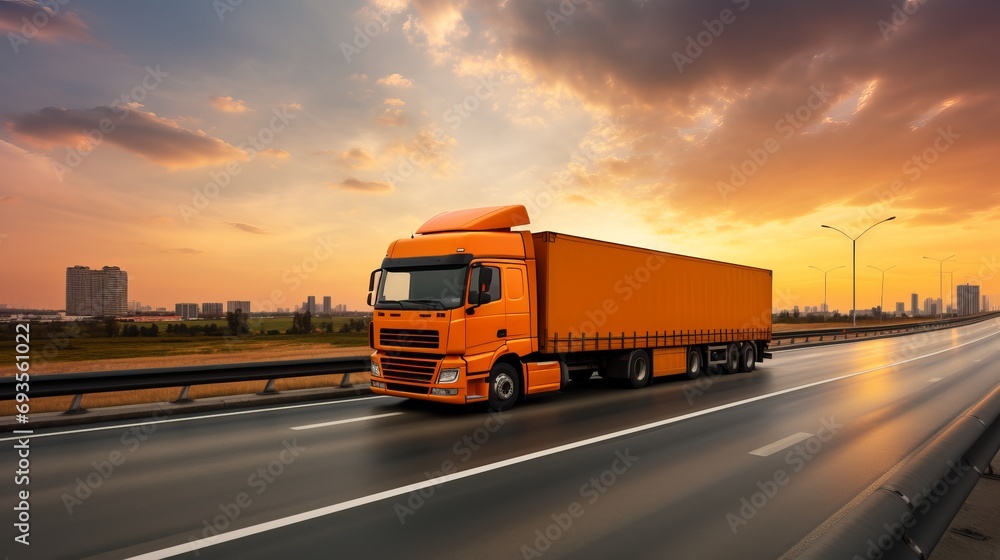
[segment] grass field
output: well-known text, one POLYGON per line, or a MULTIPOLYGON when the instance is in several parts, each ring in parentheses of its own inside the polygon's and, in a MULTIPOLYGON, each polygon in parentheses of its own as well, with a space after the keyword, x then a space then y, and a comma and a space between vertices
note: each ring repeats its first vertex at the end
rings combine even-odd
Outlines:
MULTIPOLYGON (((145 357, 239 353, 288 345, 312 344, 339 347, 360 347, 368 345, 368 333, 339 333, 335 332, 303 335, 255 335, 248 337, 198 336, 119 337, 113 338, 76 338, 70 339, 33 341, 31 356, 32 367, 51 363, 145 357)), ((14 344, 5 344, 0 347, 0 373, 12 369, 15 362, 14 344)))

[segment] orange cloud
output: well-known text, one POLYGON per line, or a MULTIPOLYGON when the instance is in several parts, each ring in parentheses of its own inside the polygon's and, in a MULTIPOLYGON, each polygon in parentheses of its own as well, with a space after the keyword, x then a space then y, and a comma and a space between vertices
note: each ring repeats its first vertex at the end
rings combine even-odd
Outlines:
POLYGON ((413 85, 412 81, 402 76, 398 73, 394 73, 382 77, 377 80, 377 84, 395 87, 409 88, 413 85))
POLYGON ((369 169, 373 167, 375 163, 375 158, 371 153, 363 148, 353 148, 337 155, 337 162, 342 166, 349 169, 369 169))
POLYGON ((393 189, 391 185, 385 182, 373 181, 363 181, 353 177, 349 177, 338 183, 333 183, 329 184, 330 187, 360 192, 376 194, 384 194, 392 191, 393 189))
POLYGON ((211 98, 212 106, 224 112, 233 113, 242 113, 253 110, 246 106, 243 100, 233 98, 232 96, 215 96, 211 98))
POLYGON ((285 150, 273 148, 267 148, 257 153, 263 156, 270 157, 278 159, 287 159, 291 157, 289 152, 285 150))
POLYGON ((257 226, 252 225, 243 223, 233 222, 226 222, 227 224, 232 226, 245 232, 255 234, 264 234, 271 233, 266 230, 257 226))
POLYGON ((143 157, 152 162, 171 169, 188 169, 235 161, 244 161, 249 158, 244 151, 221 140, 202 133, 181 128, 174 122, 144 111, 135 106, 100 106, 90 109, 71 109, 48 107, 34 112, 16 115, 7 124, 9 131, 28 143, 45 147, 65 146, 81 148, 93 148, 105 143, 112 144, 143 157))
POLYGON ((50 2, 44 7, 34 0, 0 1, 0 32, 4 32, 16 54, 20 48, 33 38, 52 41, 63 40, 94 44, 99 43, 92 36, 89 28, 75 13, 62 11, 63 5, 50 2), (58 10, 48 6, 58 6, 58 10))

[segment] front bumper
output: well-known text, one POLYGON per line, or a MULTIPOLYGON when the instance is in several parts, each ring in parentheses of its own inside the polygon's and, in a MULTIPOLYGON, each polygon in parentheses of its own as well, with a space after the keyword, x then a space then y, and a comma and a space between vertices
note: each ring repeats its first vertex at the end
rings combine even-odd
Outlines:
POLYGON ((371 391, 375 394, 457 404, 486 400, 487 386, 485 376, 469 380, 465 360, 458 356, 440 356, 375 352, 370 359, 378 366, 381 376, 371 375, 371 391), (452 383, 437 383, 442 369, 455 368, 459 370, 458 379, 452 383))

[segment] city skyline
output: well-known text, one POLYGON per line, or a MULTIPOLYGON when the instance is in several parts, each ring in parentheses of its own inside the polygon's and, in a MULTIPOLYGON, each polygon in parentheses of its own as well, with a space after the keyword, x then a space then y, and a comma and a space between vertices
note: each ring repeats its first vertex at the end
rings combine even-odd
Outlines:
MULTIPOLYGON (((339 293, 349 309, 364 310, 368 275, 381 261, 388 244, 444 210, 517 203, 527 206, 534 231, 550 230, 774 270, 774 306, 822 305, 823 276, 808 267, 848 267, 828 274, 828 309, 851 310, 850 243, 820 223, 854 235, 891 214, 898 217, 858 240, 857 306, 868 310, 880 301, 880 274, 867 266, 885 268, 885 308, 910 296, 939 298, 938 265, 922 258, 958 255, 945 264, 944 299, 964 282, 979 284, 981 295, 1000 295, 1000 207, 990 163, 1000 141, 995 134, 997 78, 989 72, 997 50, 989 18, 968 18, 963 5, 927 3, 897 23, 891 1, 809 6, 810 34, 782 24, 781 7, 735 3, 572 2, 573 13, 550 17, 544 4, 520 1, 489 3, 372 0, 313 6, 241 5, 220 14, 209 5, 75 5, 47 15, 38 33, 0 49, 5 96, 0 101, 0 162, 6 177, 0 189, 0 257, 19 269, 0 278, 0 302, 31 307, 62 308, 62 270, 76 262, 112 262, 130 272, 130 299, 170 308, 177 302, 224 300, 244 293, 254 309, 295 308, 310 294, 339 293), (708 41, 704 22, 716 22, 723 6, 735 17, 708 41), (256 40, 262 26, 275 38, 295 34, 306 42, 256 40)), ((0 2, 0 29, 21 34, 24 3, 0 2)))

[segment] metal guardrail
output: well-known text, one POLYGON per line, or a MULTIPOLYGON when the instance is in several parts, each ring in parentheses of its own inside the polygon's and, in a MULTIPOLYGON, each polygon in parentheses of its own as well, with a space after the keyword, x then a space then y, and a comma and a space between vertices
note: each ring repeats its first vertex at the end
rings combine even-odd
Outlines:
MULTIPOLYGON (((339 386, 344 387, 350 386, 350 374, 370 370, 370 357, 341 357, 283 361, 165 368, 40 375, 30 377, 30 393, 31 398, 74 395, 74 399, 67 413, 81 412, 80 405, 82 394, 130 390, 182 387, 181 392, 175 402, 190 402, 189 391, 192 385, 268 380, 262 394, 272 394, 277 392, 274 388, 275 379, 332 374, 345 374, 339 386)), ((0 380, 0 400, 11 400, 15 398, 15 387, 17 383, 14 377, 5 377, 0 380)))
POLYGON ((857 558, 902 559, 927 559, 1000 448, 1000 385, 951 424, 896 473, 797 557, 803 559, 857 558))
POLYGON ((811 341, 832 341, 890 334, 898 334, 921 330, 933 330, 965 325, 1000 317, 1000 312, 994 312, 977 315, 934 321, 904 324, 820 329, 793 331, 772 334, 772 347, 795 344, 797 340, 801 343, 807 343, 811 341))
MULTIPOLYGON (((167 368, 38 375, 30 378, 30 397, 75 396, 66 413, 82 412, 80 406, 83 394, 105 392, 176 387, 182 388, 175 402, 190 402, 189 392, 191 385, 268 380, 261 394, 275 394, 274 382, 278 379, 329 374, 345 374, 340 387, 350 386, 350 374, 370 370, 370 357, 342 357, 284 361, 167 368)), ((781 346, 783 341, 793 344, 797 338, 808 342, 810 338, 856 337, 893 332, 905 332, 911 330, 944 328, 977 322, 1000 316, 999 312, 962 318, 894 326, 824 329, 773 334, 771 339, 781 346)), ((13 400, 16 394, 15 387, 17 383, 14 377, 2 377, 0 381, 0 400, 13 400)))

